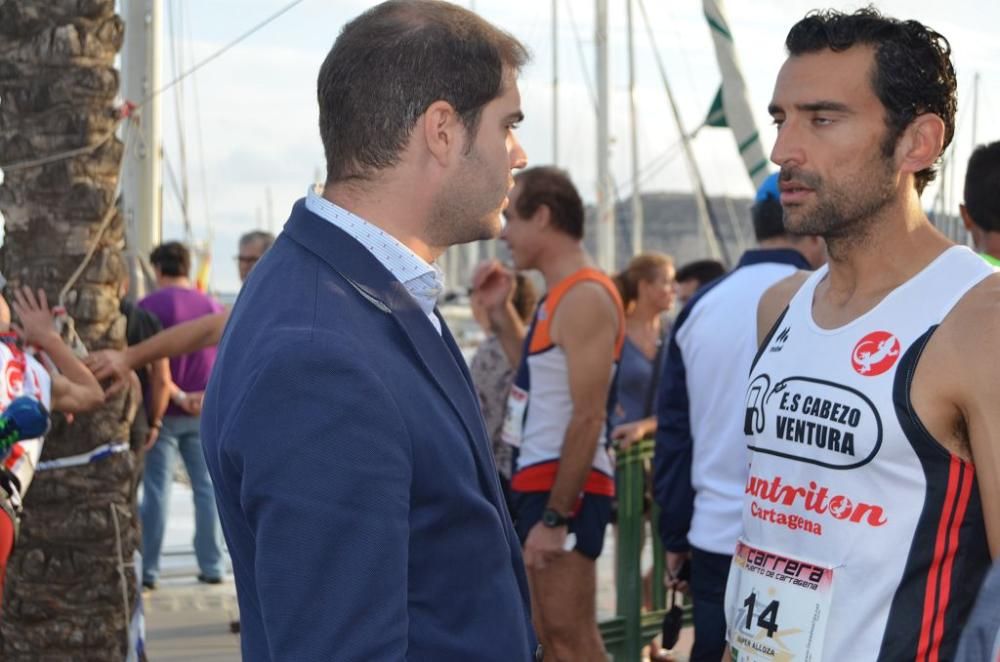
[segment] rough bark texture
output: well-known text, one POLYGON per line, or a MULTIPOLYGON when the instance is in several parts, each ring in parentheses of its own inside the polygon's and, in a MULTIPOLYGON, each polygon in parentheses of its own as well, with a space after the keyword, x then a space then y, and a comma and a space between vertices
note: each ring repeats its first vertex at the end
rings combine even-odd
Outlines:
MULTIPOLYGON (((128 452, 83 466, 38 473, 27 495, 21 537, 9 565, 0 630, 2 660, 123 660, 126 652, 128 620, 137 597, 132 560, 139 543, 133 479, 137 459, 128 452), (128 565, 120 567, 119 551, 128 565), (122 535, 116 537, 115 519, 122 535)), ((114 0, 0 0, 0 165, 56 154, 95 143, 115 128, 119 76, 112 62, 123 41, 124 25, 114 11, 114 0)), ((5 240, 0 256, 0 268, 13 287, 23 283, 44 288, 53 302, 96 238, 100 222, 114 201, 122 144, 113 137, 94 152, 40 166, 7 170, 0 191, 0 209, 5 219, 5 240)), ((64 302, 85 344, 91 349, 124 346, 124 320, 118 313, 117 285, 124 270, 122 218, 117 211, 92 261, 64 302)), ((128 440, 127 403, 123 395, 100 410, 69 422, 57 416, 43 452, 42 460, 87 452, 109 441, 128 440)))

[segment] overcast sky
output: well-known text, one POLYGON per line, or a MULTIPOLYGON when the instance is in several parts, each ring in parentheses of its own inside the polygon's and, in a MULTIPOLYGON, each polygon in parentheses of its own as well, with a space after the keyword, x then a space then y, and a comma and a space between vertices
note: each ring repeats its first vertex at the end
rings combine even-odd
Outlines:
MULTIPOLYGON (((344 22, 375 3, 363 0, 306 0, 184 82, 184 117, 194 236, 202 241, 212 234, 214 288, 234 292, 238 286, 234 257, 238 235, 255 228, 279 230, 291 205, 325 169, 318 132, 315 87, 317 70, 344 22), (201 113, 195 112, 195 93, 201 113)), ((1000 139, 995 119, 1000 108, 1000 41, 996 37, 1000 8, 997 0, 887 0, 875 4, 887 14, 921 20, 950 39, 959 82, 958 162, 964 163, 972 147, 972 76, 980 74, 977 141, 1000 139)), ((559 0, 559 42, 560 166, 568 168, 586 198, 592 199, 595 186, 595 116, 585 77, 594 80, 594 1, 559 0)), ((687 130, 700 123, 721 80, 700 0, 645 0, 659 48, 687 130)), ((551 79, 552 75, 551 4, 550 0, 466 0, 462 3, 522 39, 532 51, 533 59, 520 80, 525 119, 519 134, 532 164, 552 163, 551 79)), ((778 68, 784 60, 783 40, 790 26, 812 8, 830 6, 852 10, 863 3, 835 1, 825 5, 803 0, 729 0, 726 9, 766 151, 770 148, 775 133, 765 112, 778 68)), ((169 21, 172 15, 181 35, 185 70, 287 4, 286 0, 164 0, 164 83, 175 77, 169 21)), ((644 25, 637 21, 636 42, 641 164, 651 164, 644 172, 643 190, 690 191, 689 177, 676 148, 677 130, 668 108, 644 25)), ((623 194, 630 191, 625 0, 609 0, 611 24, 613 171, 623 194)), ((695 149, 709 192, 748 196, 753 192, 728 130, 710 129, 697 136, 695 149)), ((163 95, 164 152, 176 171, 179 156, 174 95, 169 92, 163 95)), ((183 238, 183 229, 174 190, 164 174, 164 239, 183 238)), ((964 170, 956 171, 957 205, 964 170)), ((937 188, 927 190, 924 203, 929 206, 937 188)))

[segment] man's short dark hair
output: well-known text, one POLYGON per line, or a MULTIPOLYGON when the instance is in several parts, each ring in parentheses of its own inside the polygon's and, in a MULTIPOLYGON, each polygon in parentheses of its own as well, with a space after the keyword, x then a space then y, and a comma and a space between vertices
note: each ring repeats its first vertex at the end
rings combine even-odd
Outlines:
POLYGON ((976 148, 970 158, 967 167, 964 188, 964 203, 969 216, 977 226, 988 232, 1000 232, 1000 140, 987 145, 981 145, 976 148))
POLYGON ((244 246, 253 243, 260 243, 265 253, 273 244, 275 240, 275 236, 270 232, 259 230, 255 230, 242 235, 239 240, 239 246, 244 246))
POLYGON ((699 283, 699 287, 725 274, 725 268, 723 264, 717 260, 707 259, 702 259, 686 264, 676 271, 675 280, 679 283, 691 280, 695 280, 699 283))
POLYGON ((760 241, 783 236, 787 233, 783 220, 783 209, 779 200, 772 197, 768 197, 756 203, 751 207, 751 216, 753 224, 755 238, 760 241))
POLYGON ((179 277, 185 277, 189 275, 191 259, 190 252, 184 244, 175 241, 164 243, 154 248, 150 255, 150 264, 166 276, 179 277))
MULTIPOLYGON (((950 58, 950 44, 944 36, 915 20, 901 21, 883 16, 873 6, 848 14, 832 10, 811 12, 792 27, 786 38, 786 46, 790 55, 795 56, 827 49, 837 52, 846 50, 856 45, 873 47, 875 65, 871 73, 872 88, 886 112, 887 133, 882 145, 883 155, 891 156, 902 133, 919 114, 930 113, 939 116, 945 124, 944 150, 950 143, 954 135, 956 107, 956 78, 950 58)), ((915 173, 915 186, 919 193, 936 176, 936 168, 932 166, 915 173)))
POLYGON ((553 227, 576 239, 582 239, 584 231, 584 206, 579 193, 566 172, 558 168, 545 166, 526 169, 515 175, 515 182, 521 186, 515 203, 518 216, 525 218, 531 217, 543 205, 549 209, 553 227))
POLYGON ((464 8, 438 0, 388 0, 367 11, 345 25, 321 67, 318 79, 319 125, 327 162, 327 183, 369 179, 374 172, 396 165, 418 118, 436 101, 444 100, 454 107, 471 138, 475 136, 483 106, 503 94, 505 72, 518 72, 528 59, 528 51, 517 39, 464 8))

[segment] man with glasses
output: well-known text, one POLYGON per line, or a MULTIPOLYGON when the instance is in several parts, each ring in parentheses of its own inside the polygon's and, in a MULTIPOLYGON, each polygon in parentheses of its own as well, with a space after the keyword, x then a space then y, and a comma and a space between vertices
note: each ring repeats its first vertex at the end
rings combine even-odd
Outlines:
POLYGON ((274 242, 275 236, 269 232, 255 230, 241 236, 239 243, 239 252, 236 258, 241 284, 245 281, 253 267, 274 242))

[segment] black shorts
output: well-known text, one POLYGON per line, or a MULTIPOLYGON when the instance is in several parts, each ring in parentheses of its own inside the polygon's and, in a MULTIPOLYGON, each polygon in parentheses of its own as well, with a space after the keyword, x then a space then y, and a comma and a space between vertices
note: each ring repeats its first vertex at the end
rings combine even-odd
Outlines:
MULTIPOLYGON (((606 528, 611 518, 612 498, 605 495, 585 494, 576 512, 569 524, 569 532, 575 534, 577 541, 574 549, 589 558, 596 560, 602 551, 606 528)), ((534 525, 540 521, 549 499, 550 492, 524 492, 512 491, 512 497, 514 525, 522 546, 534 525)))

